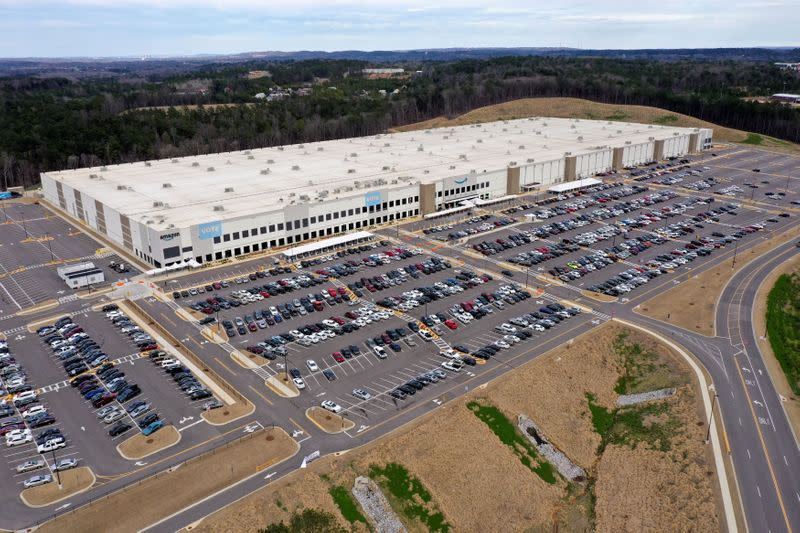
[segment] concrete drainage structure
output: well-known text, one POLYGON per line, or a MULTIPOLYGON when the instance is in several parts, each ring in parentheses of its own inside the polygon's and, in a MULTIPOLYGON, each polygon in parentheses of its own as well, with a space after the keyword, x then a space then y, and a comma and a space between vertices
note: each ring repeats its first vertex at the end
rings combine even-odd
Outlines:
POLYGON ((676 392, 676 388, 667 388, 641 393, 619 396, 616 402, 617 407, 621 407, 633 405, 649 401, 663 399, 674 395, 676 392))
POLYGON ((562 452, 546 440, 540 428, 530 419, 524 415, 518 415, 518 427, 528 439, 545 458, 550 463, 555 467, 562 476, 571 481, 584 481, 586 478, 586 473, 582 468, 575 464, 562 452))
POLYGON ((406 533, 406 529, 392 509, 389 503, 376 483, 367 477, 360 476, 355 479, 352 493, 370 519, 375 529, 379 533, 406 533))

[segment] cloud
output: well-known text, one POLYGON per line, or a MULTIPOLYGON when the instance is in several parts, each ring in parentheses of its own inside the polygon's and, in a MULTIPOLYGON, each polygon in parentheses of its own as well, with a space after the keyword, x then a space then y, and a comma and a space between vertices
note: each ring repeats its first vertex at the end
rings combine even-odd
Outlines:
POLYGON ((596 14, 574 15, 564 15, 556 17, 558 21, 565 22, 595 23, 636 24, 653 24, 679 22, 688 21, 701 18, 701 15, 693 14, 667 13, 626 13, 622 14, 596 14))

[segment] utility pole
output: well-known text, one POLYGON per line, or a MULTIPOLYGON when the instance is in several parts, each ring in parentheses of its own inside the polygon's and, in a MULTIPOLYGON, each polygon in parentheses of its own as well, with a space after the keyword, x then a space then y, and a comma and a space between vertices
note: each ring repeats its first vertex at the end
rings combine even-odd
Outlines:
POLYGON ((737 238, 737 240, 735 246, 731 269, 732 267, 732 270, 735 266, 737 256, 738 252, 738 246, 739 242, 737 238))

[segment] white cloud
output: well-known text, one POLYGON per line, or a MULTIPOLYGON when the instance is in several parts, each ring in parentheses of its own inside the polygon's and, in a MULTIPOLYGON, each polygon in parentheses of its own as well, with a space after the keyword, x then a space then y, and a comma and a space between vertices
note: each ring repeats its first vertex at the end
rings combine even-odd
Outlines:
POLYGON ((666 13, 622 13, 618 14, 596 14, 574 15, 564 15, 556 17, 558 21, 565 22, 595 23, 645 24, 662 23, 680 22, 692 20, 700 18, 700 15, 694 14, 666 13))

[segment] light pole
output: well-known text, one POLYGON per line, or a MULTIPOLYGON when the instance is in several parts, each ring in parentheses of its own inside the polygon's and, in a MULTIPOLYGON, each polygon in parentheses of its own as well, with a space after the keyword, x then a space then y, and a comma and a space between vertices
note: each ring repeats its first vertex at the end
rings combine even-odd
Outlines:
POLYGON ((56 460, 55 449, 53 449, 52 452, 53 463, 53 467, 52 467, 55 472, 57 479, 57 481, 59 488, 62 488, 62 484, 60 478, 60 472, 56 467, 57 465, 56 460))
POLYGON ((715 391, 712 401, 711 413, 710 413, 705 443, 708 443, 710 438, 711 425, 713 420, 714 414, 714 408, 717 401, 718 396, 715 391))
POLYGON ((51 256, 51 262, 55 261, 54 255, 52 250, 51 241, 49 234, 48 232, 46 235, 46 239, 48 244, 48 248, 51 256))

